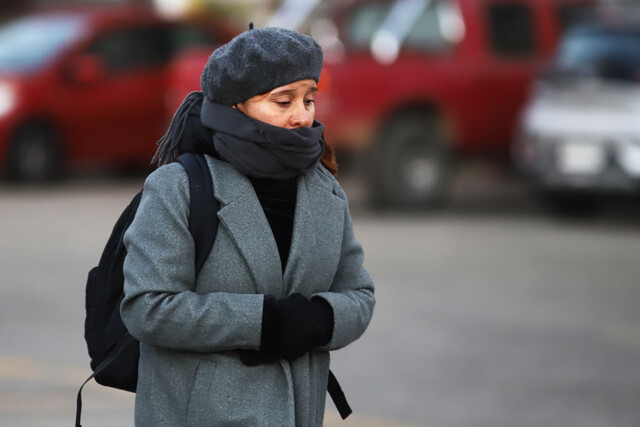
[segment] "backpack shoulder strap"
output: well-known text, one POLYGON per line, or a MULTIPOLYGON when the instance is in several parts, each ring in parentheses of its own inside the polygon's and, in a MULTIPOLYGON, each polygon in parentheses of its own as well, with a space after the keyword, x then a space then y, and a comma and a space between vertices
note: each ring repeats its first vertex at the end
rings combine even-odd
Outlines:
MULTIPOLYGON (((178 162, 184 167, 189 177, 190 196, 189 230, 194 240, 196 249, 196 274, 199 273, 213 245, 217 233, 218 223, 217 211, 221 208, 218 200, 213 197, 213 182, 204 154, 184 153, 178 158, 178 162)), ((82 400, 81 395, 84 386, 117 358, 126 346, 135 341, 129 334, 124 334, 116 346, 107 357, 95 368, 93 373, 81 386, 77 394, 75 427, 81 427, 82 400)), ((125 210, 113 229, 125 228, 131 223, 139 204, 142 192, 139 192, 125 210)), ((123 230, 116 238, 111 237, 104 251, 100 261, 100 265, 110 262, 112 264, 119 261, 107 259, 108 255, 115 251, 115 245, 122 245, 123 230)))
POLYGON ((207 162, 203 154, 197 153, 184 153, 176 159, 185 169, 189 177, 190 193, 190 203, 189 230, 195 242, 196 254, 196 275, 200 272, 210 252, 216 237, 218 225, 217 211, 221 208, 218 200, 213 197, 213 182, 207 162))
POLYGON ((351 408, 347 401, 346 397, 338 381, 335 376, 331 370, 329 370, 328 379, 327 390, 335 405, 340 415, 343 420, 347 418, 352 412, 351 408))

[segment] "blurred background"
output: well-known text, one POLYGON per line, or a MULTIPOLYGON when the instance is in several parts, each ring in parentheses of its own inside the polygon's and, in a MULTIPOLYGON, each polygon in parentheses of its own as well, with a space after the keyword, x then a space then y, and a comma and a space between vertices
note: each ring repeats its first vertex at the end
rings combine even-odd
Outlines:
MULTIPOLYGON (((335 146, 341 168, 339 178, 348 195, 358 237, 365 248, 365 262, 376 282, 378 303, 371 326, 360 342, 333 355, 333 367, 356 413, 343 423, 328 400, 326 425, 378 426, 640 426, 640 70, 640 4, 621 0, 269 0, 0 1, 0 414, 2 426, 59 426, 73 423, 76 389, 91 372, 83 338, 84 286, 88 270, 96 264, 117 216, 142 185, 155 149, 173 114, 189 91, 199 90, 200 73, 212 50, 254 24, 285 26, 312 35, 323 47, 325 63, 316 100, 316 118, 325 124, 327 139, 335 146)), ((133 395, 90 384, 85 392, 84 425, 133 426, 133 395)))

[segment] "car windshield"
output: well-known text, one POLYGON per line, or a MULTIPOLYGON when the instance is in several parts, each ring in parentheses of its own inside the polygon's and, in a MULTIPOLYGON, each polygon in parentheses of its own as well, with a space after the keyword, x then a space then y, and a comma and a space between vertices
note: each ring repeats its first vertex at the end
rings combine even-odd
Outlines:
POLYGON ((68 17, 27 17, 7 24, 0 28, 0 71, 25 72, 38 68, 64 48, 70 41, 76 37, 81 28, 81 20, 68 17))
POLYGON ((581 29, 569 33, 560 46, 556 62, 557 69, 561 71, 568 71, 579 74, 596 76, 604 79, 623 80, 638 80, 640 76, 640 31, 631 31, 596 29, 581 29))
POLYGON ((439 49, 460 41, 464 33, 464 30, 457 1, 447 0, 400 0, 394 3, 371 2, 362 4, 356 8, 347 28, 347 37, 351 45, 355 47, 368 47, 378 37, 383 34, 394 39, 397 43, 414 48, 427 49, 439 49))

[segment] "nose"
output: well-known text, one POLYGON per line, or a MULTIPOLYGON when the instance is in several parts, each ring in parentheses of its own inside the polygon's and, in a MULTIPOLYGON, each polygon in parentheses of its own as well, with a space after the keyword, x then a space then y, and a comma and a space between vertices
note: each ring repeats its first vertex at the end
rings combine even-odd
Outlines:
POLYGON ((312 122, 312 117, 309 111, 305 107, 303 102, 302 105, 298 106, 291 116, 290 123, 291 127, 295 128, 300 127, 307 127, 311 126, 312 122))

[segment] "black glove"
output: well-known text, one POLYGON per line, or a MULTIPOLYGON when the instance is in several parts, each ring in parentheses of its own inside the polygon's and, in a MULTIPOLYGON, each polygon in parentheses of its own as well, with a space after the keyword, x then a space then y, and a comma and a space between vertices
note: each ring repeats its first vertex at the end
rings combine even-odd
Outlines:
POLYGON ((306 353, 314 347, 326 344, 331 338, 333 330, 333 311, 331 307, 324 299, 314 298, 310 301, 298 293, 277 301, 273 296, 265 296, 263 310, 261 337, 261 347, 259 351, 249 350, 238 350, 242 363, 247 366, 254 366, 274 362, 279 358, 294 360, 306 353))
POLYGON ((317 339, 314 346, 321 346, 326 344, 330 341, 333 334, 334 325, 333 310, 330 304, 325 299, 318 297, 310 299, 308 306, 308 312, 313 318, 317 325, 317 339))
POLYGON ((302 295, 295 293, 284 299, 278 300, 271 297, 265 297, 263 316, 262 343, 262 350, 273 353, 288 360, 294 360, 306 353, 314 347, 326 343, 331 337, 333 326, 333 313, 328 303, 321 299, 310 301, 302 295))
POLYGON ((290 361, 295 360, 309 351, 317 340, 317 327, 315 321, 308 311, 308 300, 303 296, 297 293, 279 301, 271 298, 265 298, 263 313, 262 346, 261 350, 276 354, 280 357, 290 361))
POLYGON ((237 351, 240 357, 242 363, 246 366, 256 366, 264 364, 276 362, 278 360, 278 356, 272 353, 268 353, 264 351, 249 350, 243 349, 238 349, 237 351))

